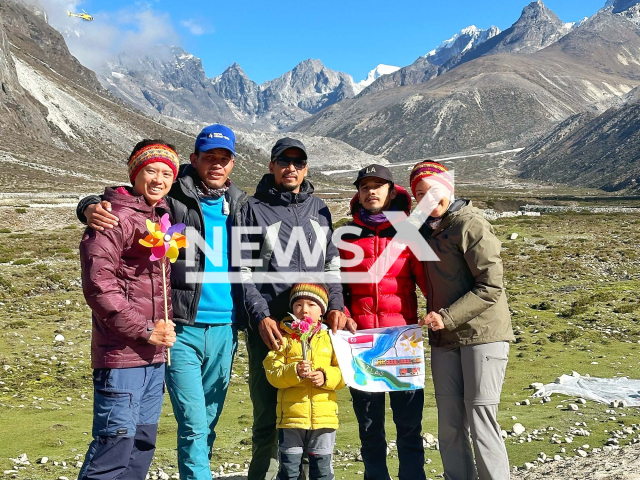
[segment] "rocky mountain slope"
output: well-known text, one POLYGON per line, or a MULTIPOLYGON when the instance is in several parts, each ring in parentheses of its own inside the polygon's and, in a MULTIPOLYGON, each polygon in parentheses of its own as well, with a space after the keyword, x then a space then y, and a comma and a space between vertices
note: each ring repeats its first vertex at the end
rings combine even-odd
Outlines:
POLYGON ((508 29, 467 51, 462 53, 459 57, 451 59, 444 67, 450 69, 456 66, 482 56, 503 53, 534 53, 554 43, 568 33, 573 25, 562 22, 553 11, 547 8, 541 0, 537 0, 531 3, 524 8, 519 19, 508 29))
POLYGON ((583 113, 571 117, 559 125, 548 135, 521 152, 515 160, 522 166, 522 177, 603 189, 607 191, 616 191, 624 189, 630 191, 640 191, 640 166, 637 161, 640 156, 640 88, 635 88, 620 105, 615 106, 598 116, 592 113, 583 113))
POLYGON ((266 130, 278 130, 289 126, 340 100, 353 97, 360 91, 349 75, 329 69, 318 60, 305 60, 280 77, 260 85, 251 80, 236 62, 220 75, 211 79, 206 76, 200 59, 175 46, 158 45, 150 51, 121 54, 98 71, 101 83, 114 94, 149 114, 159 114, 183 120, 197 120, 203 122, 223 122, 233 126, 241 125, 266 130))
MULTIPOLYGON (((390 89, 344 101, 330 107, 297 125, 294 130, 313 135, 327 135, 344 141, 371 154, 382 155, 393 161, 418 159, 436 155, 475 150, 500 150, 526 146, 532 141, 572 115, 592 109, 604 112, 608 102, 627 93, 640 84, 640 28, 632 11, 628 10, 616 14, 609 8, 599 12, 550 46, 533 54, 513 54, 503 53, 483 56, 467 62, 426 83, 390 89)), ((520 34, 518 38, 532 38, 520 34)))
POLYGON ((613 13, 620 13, 625 11, 638 4, 638 0, 608 0, 606 7, 612 7, 613 13))
POLYGON ((186 120, 198 119, 204 122, 225 122, 231 125, 237 124, 238 120, 225 101, 211 88, 211 84, 203 69, 201 60, 180 48, 167 45, 157 45, 143 53, 137 52, 121 53, 98 71, 99 78, 103 85, 117 96, 136 107, 148 115, 161 115, 186 120))
POLYGON ((253 111, 246 111, 242 113, 255 116, 262 121, 279 128, 290 126, 328 106, 356 95, 356 88, 351 76, 343 73, 334 71, 324 66, 320 60, 309 59, 298 64, 295 68, 276 79, 266 82, 260 86, 256 97, 257 109, 253 111))
MULTIPOLYGON (((0 80, 3 86, 0 92, 0 187, 3 192, 72 192, 77 193, 100 190, 107 184, 126 181, 126 159, 133 145, 142 138, 162 138, 176 145, 184 161, 193 148, 193 136, 164 126, 127 107, 101 87, 93 72, 83 67, 69 54, 63 37, 40 17, 22 4, 7 0, 0 0, 0 80)), ((266 158, 263 153, 242 143, 238 148, 243 160, 236 176, 238 183, 252 189, 266 168, 266 158)))

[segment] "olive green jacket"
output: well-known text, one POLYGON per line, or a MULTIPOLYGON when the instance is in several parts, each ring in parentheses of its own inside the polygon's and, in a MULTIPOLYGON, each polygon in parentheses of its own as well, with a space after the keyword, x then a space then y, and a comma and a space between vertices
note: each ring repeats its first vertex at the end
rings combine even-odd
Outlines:
POLYGON ((429 333, 430 346, 445 347, 473 345, 502 341, 514 341, 509 308, 503 284, 503 265, 501 257, 501 242, 495 235, 492 227, 484 218, 480 210, 472 206, 471 201, 459 200, 453 204, 438 227, 433 231, 426 223, 419 229, 429 245, 440 260, 424 262, 427 279, 427 310, 438 312, 444 319, 445 329, 429 333))

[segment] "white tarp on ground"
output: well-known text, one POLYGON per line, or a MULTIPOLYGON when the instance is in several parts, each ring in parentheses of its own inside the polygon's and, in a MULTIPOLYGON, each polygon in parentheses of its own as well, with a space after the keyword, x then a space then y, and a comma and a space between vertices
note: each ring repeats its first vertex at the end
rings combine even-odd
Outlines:
POLYGON ((626 377, 616 378, 601 378, 566 375, 562 375, 553 383, 545 385, 543 389, 537 392, 532 396, 538 398, 554 394, 562 394, 592 400, 601 403, 610 404, 613 400, 625 401, 628 406, 640 406, 640 380, 630 379, 626 377))
POLYGON ((333 346, 346 384, 355 389, 368 392, 385 392, 423 389, 425 385, 425 369, 422 331, 420 327, 413 325, 409 326, 360 330, 353 334, 347 331, 340 331, 335 335, 331 334, 333 346))

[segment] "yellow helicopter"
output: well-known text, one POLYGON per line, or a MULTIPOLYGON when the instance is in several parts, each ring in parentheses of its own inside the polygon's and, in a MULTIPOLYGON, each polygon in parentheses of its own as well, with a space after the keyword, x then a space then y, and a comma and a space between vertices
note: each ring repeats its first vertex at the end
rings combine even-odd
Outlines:
POLYGON ((83 9, 81 14, 72 13, 69 11, 67 11, 68 16, 71 17, 76 17, 82 19, 86 21, 94 21, 94 17, 90 15, 83 9))

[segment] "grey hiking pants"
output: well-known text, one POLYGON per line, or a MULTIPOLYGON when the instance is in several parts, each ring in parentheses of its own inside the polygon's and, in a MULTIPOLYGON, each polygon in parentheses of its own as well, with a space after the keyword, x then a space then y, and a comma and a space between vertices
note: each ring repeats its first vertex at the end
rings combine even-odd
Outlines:
POLYGON ((508 359, 509 342, 496 342, 486 344, 451 348, 431 347, 431 364, 438 414, 438 432, 440 453, 443 463, 445 480, 506 480, 510 478, 508 456, 500 434, 501 430, 497 420, 497 412, 508 359), (473 442, 474 459, 469 434, 473 442))

